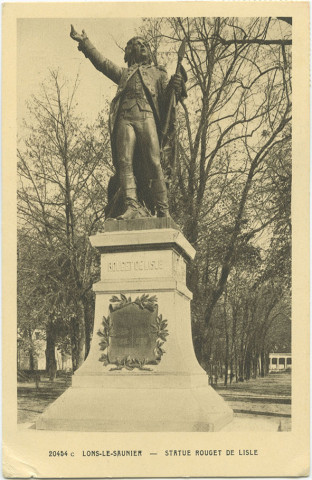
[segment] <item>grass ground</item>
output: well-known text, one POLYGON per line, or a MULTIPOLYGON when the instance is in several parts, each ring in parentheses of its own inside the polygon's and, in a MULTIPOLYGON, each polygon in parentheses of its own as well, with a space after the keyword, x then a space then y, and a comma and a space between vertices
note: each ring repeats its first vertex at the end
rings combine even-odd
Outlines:
MULTIPOLYGON (((287 431, 291 429, 291 374, 272 374, 266 377, 254 379, 247 382, 235 383, 224 388, 221 383, 214 387, 234 411, 234 416, 244 418, 256 417, 269 420, 275 423, 280 430, 287 431)), ((28 382, 18 383, 17 393, 18 403, 18 423, 34 423, 39 415, 71 385, 71 375, 59 377, 54 382, 50 382, 47 378, 42 377, 37 389, 34 382, 28 382)))
POLYGON ((34 381, 19 383, 17 387, 18 423, 34 423, 39 415, 54 401, 71 385, 71 375, 58 378, 53 382, 50 381, 46 378, 41 376, 41 380, 37 389, 34 381))
POLYGON ((255 395, 284 396, 291 396, 291 373, 278 373, 276 374, 269 374, 268 376, 261 378, 251 379, 248 381, 229 384, 225 388, 223 385, 222 379, 218 381, 218 385, 213 387, 220 393, 225 392, 246 393, 255 395))
POLYGON ((265 418, 276 423, 280 431, 287 431, 291 430, 291 373, 279 373, 277 374, 271 374, 263 378, 252 379, 247 382, 232 383, 225 388, 220 381, 218 386, 214 386, 215 390, 220 394, 233 410, 235 417, 243 416, 246 418, 251 416, 256 416, 259 418, 265 418))

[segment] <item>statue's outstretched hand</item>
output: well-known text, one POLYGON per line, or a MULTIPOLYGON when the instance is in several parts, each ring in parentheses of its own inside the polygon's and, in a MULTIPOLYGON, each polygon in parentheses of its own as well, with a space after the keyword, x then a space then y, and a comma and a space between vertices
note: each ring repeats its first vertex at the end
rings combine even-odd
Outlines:
POLYGON ((82 30, 82 34, 79 34, 75 29, 73 25, 71 25, 70 37, 74 40, 80 43, 81 42, 88 37, 84 30, 82 30))

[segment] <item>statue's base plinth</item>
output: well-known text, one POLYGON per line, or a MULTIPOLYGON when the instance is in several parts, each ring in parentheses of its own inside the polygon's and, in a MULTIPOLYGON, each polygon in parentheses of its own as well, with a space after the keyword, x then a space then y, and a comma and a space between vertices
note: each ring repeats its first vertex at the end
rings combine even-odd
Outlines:
MULTIPOLYGON (((194 257, 195 251, 179 231, 173 228, 157 228, 157 219, 147 219, 154 228, 146 230, 128 228, 121 231, 119 223, 111 221, 110 231, 91 237, 91 242, 101 253, 101 280, 93 286, 96 293, 95 326, 91 349, 85 363, 74 373, 72 386, 41 415, 36 424, 36 429, 87 431, 133 432, 138 431, 154 432, 167 431, 217 431, 232 420, 233 413, 223 400, 208 384, 208 377, 197 361, 194 353, 191 332, 190 309, 191 293, 185 285, 186 261, 194 257), (162 347, 165 352, 159 363, 146 365, 148 370, 136 368, 123 368, 117 371, 115 364, 104 365, 100 359, 103 353, 99 345, 101 338, 97 334, 102 327, 103 316, 108 316, 111 296, 121 297, 120 293, 133 300, 144 294, 157 297, 158 314, 168 321, 168 334, 162 347)), ((127 337, 125 350, 138 344, 138 353, 143 346, 139 333, 133 344, 133 329, 131 347, 127 337)), ((115 332, 115 336, 125 337, 124 332, 115 332)), ((131 315, 127 321, 132 322, 131 315)))
MULTIPOLYGON (((133 388, 118 388, 115 384, 113 388, 100 387, 96 385, 78 388, 71 387, 57 400, 47 410, 37 421, 36 428, 51 430, 129 432, 168 432, 217 431, 231 421, 233 416, 232 412, 217 393, 209 386, 193 388, 172 388, 172 376, 163 376, 160 388, 142 388, 139 376, 134 378, 133 388)), ((117 384, 124 379, 117 378, 117 384)), ((207 383, 207 375, 205 379, 207 383)))

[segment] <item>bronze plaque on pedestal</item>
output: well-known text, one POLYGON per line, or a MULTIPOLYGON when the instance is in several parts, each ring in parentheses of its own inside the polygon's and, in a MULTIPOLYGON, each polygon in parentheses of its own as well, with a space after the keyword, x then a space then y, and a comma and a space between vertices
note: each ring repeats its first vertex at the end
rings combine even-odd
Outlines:
POLYGON ((154 351, 156 344, 157 335, 152 326, 156 322, 158 309, 157 307, 152 311, 140 308, 137 304, 130 304, 111 313, 112 330, 110 336, 110 342, 108 348, 108 359, 110 363, 117 363, 125 358, 130 357, 141 362, 151 362, 156 361, 156 356, 154 351))

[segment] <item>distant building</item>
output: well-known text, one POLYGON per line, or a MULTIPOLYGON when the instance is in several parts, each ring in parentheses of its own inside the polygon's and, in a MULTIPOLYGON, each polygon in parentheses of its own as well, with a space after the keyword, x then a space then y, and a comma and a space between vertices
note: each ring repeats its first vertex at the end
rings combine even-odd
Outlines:
MULTIPOLYGON (((35 344, 36 350, 36 354, 33 359, 34 370, 46 370, 46 358, 45 354, 46 346, 46 340, 45 340, 41 330, 39 329, 33 331, 32 340, 35 344)), ((70 371, 72 370, 72 363, 71 356, 60 352, 56 347, 55 349, 55 353, 57 365, 57 370, 70 371)), ((23 370, 30 370, 30 358, 29 353, 22 348, 18 344, 17 359, 18 369, 23 370)))
POLYGON ((291 369, 292 360, 292 356, 291 353, 270 353, 269 356, 269 372, 278 370, 280 371, 288 369, 291 369))

